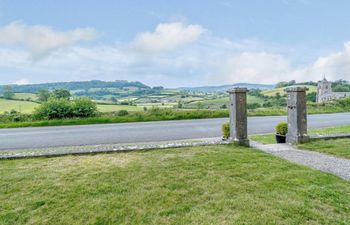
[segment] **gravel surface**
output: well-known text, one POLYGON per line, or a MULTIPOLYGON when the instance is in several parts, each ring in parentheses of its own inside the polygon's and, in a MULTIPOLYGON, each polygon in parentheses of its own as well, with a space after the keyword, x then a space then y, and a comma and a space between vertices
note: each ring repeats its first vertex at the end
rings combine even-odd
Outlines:
POLYGON ((350 160, 346 159, 339 158, 332 156, 316 152, 296 149, 296 148, 290 145, 286 144, 274 144, 264 145, 257 142, 251 141, 251 147, 258 149, 271 154, 288 160, 292 162, 310 167, 314 169, 333 174, 338 176, 346 180, 350 180, 350 160))

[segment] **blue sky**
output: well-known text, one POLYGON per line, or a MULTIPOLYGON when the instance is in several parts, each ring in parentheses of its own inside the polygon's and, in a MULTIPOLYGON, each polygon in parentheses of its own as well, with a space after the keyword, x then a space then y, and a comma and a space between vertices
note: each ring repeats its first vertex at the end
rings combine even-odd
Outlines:
POLYGON ((72 1, 34 0, 28 1, 0 0, 0 83, 16 83, 20 84, 44 82, 99 79, 104 80, 138 80, 150 85, 161 85, 169 87, 225 84, 238 82, 273 83, 283 80, 295 79, 299 81, 320 79, 325 73, 329 79, 350 79, 350 32, 348 28, 350 1, 302 0, 232 1, 228 0, 186 1, 148 1, 76 0, 72 1))

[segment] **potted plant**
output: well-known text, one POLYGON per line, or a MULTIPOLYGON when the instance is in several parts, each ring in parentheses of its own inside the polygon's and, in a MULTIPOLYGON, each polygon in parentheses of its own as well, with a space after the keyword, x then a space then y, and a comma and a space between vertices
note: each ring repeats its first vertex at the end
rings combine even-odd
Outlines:
POLYGON ((276 127, 276 142, 279 143, 286 143, 286 135, 288 131, 288 123, 284 122, 280 122, 276 127))

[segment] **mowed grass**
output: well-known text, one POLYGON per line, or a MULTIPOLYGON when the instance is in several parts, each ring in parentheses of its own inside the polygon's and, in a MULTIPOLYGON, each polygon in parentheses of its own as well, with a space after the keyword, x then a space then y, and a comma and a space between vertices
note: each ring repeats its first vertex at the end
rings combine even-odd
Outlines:
POLYGON ((4 99, 0 99, 0 113, 3 113, 7 111, 15 110, 22 113, 32 113, 34 110, 39 104, 37 103, 26 101, 10 100, 4 99))
MULTIPOLYGON (((333 134, 340 133, 338 134, 345 133, 350 133, 350 125, 342 125, 344 126, 339 126, 331 127, 316 129, 312 129, 308 131, 309 135, 322 135, 333 134)), ((275 144, 276 142, 274 133, 270 133, 268 134, 254 135, 250 136, 250 139, 256 141, 260 142, 264 144, 275 144)))
POLYGON ((344 158, 350 159, 350 138, 339 138, 341 139, 321 140, 314 140, 308 143, 298 145, 299 148, 302 149, 320 152, 344 158))
MULTIPOLYGON (((263 94, 267 96, 274 96, 278 93, 282 95, 285 94, 284 89, 287 87, 282 87, 284 88, 274 88, 276 89, 262 91, 262 95, 263 94)), ((296 86, 300 86, 309 88, 308 94, 310 92, 315 92, 317 91, 317 87, 316 86, 308 85, 294 85, 296 86)), ((294 86, 289 86, 292 87, 294 86)))
POLYGON ((228 145, 173 149, 155 151, 83 156, 70 156, 55 158, 40 158, 0 161, 0 224, 350 224, 350 183, 331 175, 293 164, 256 150, 228 145))

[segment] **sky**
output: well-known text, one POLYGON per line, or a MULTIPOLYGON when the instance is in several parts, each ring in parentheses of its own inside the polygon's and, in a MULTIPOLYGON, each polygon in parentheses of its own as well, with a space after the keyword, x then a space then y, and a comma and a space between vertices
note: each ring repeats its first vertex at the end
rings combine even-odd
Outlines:
POLYGON ((325 76, 330 80, 343 79, 350 80, 350 31, 349 27, 350 15, 350 1, 344 0, 171 0, 156 0, 35 0, 0 0, 0 84, 23 84, 65 81, 94 80, 119 80, 140 81, 151 86, 177 87, 230 84, 243 82, 272 84, 293 79, 299 82, 312 80, 317 81, 325 76))

